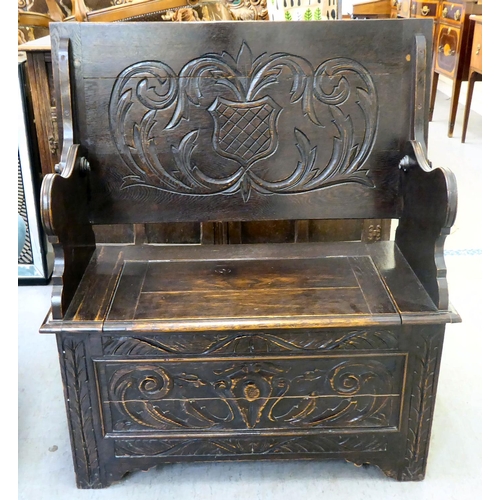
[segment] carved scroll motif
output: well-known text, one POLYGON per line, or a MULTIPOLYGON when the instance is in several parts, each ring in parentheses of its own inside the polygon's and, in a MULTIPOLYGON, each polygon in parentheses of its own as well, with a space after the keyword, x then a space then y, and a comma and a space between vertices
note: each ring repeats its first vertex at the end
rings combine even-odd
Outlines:
POLYGON ((115 430, 119 431, 152 429, 169 430, 223 429, 284 428, 347 427, 385 427, 394 425, 395 402, 399 397, 396 379, 400 376, 398 363, 387 364, 375 361, 327 360, 313 371, 304 371, 299 365, 284 361, 279 362, 209 363, 185 373, 186 363, 149 363, 132 368, 122 364, 110 365, 109 395, 115 430))
POLYGON ((195 336, 182 334, 175 334, 152 336, 103 337, 103 350, 105 355, 118 356, 147 356, 163 354, 245 354, 289 352, 309 352, 318 350, 325 351, 357 349, 388 349, 392 350, 398 348, 398 336, 392 332, 384 330, 375 331, 367 330, 355 330, 346 332, 340 336, 332 334, 330 331, 309 333, 300 332, 272 334, 260 332, 255 333, 241 332, 233 332, 225 334, 214 334, 200 333, 195 336))
POLYGON ((180 440, 120 440, 115 442, 115 453, 116 457, 153 456, 209 456, 262 455, 312 454, 317 455, 339 453, 348 451, 371 452, 386 451, 387 443, 384 437, 352 434, 348 436, 321 436, 265 437, 198 439, 180 440))
POLYGON ((110 129, 117 148, 130 173, 123 178, 122 190, 139 186, 190 196, 229 195, 240 193, 245 203, 254 191, 261 194, 281 194, 302 193, 349 182, 373 186, 369 171, 362 167, 374 143, 378 111, 377 97, 373 81, 367 70, 354 60, 344 58, 328 59, 315 68, 305 58, 287 53, 261 54, 256 57, 244 41, 236 58, 225 52, 221 54, 206 54, 185 64, 178 75, 165 63, 157 61, 142 61, 128 67, 118 76, 111 95, 109 107, 110 129), (332 145, 327 165, 318 164, 318 145, 312 143, 305 128, 279 122, 283 109, 300 106, 308 127, 321 127, 332 145), (280 152, 280 129, 292 126, 296 149, 296 166, 277 178, 273 173, 273 161, 266 162, 280 152), (211 128, 211 148, 224 168, 215 172, 202 162, 193 159, 207 128, 211 128), (268 92, 278 85, 289 85, 289 93, 281 92, 272 97, 268 92), (204 125, 200 127, 200 115, 204 125))
POLYGON ((102 486, 100 476, 98 451, 95 432, 92 420, 92 404, 90 399, 89 380, 85 355, 85 341, 77 341, 67 338, 62 341, 62 360, 64 368, 63 376, 67 393, 67 404, 69 416, 70 432, 72 437, 75 469, 79 486, 83 488, 98 488, 102 486))

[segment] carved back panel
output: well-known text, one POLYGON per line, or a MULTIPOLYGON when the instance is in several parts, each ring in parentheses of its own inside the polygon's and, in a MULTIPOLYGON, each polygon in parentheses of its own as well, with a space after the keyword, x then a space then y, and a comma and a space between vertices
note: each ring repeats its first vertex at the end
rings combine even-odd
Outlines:
MULTIPOLYGON (((328 23, 247 22, 139 23, 116 24, 98 23, 54 23, 51 28, 55 75, 65 71, 57 56, 60 45, 69 37, 75 141, 83 145, 90 163, 92 221, 96 223, 123 223, 237 220, 357 218, 396 218, 400 211, 398 165, 403 147, 411 137, 415 72, 415 34, 422 33, 431 41, 432 23, 425 20, 377 20, 328 23)), ((430 49, 423 59, 427 78, 430 74, 430 49)), ((422 82, 427 104, 427 84, 422 82)))

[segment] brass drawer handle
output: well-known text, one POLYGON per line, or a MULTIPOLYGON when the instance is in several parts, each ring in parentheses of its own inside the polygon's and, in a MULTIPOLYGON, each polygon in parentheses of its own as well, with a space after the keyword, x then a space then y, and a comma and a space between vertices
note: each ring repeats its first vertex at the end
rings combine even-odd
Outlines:
POLYGON ((461 12, 460 10, 456 10, 454 14, 454 19, 457 21, 459 21, 461 17, 461 12))
POLYGON ((446 7, 444 7, 442 13, 442 17, 446 17, 448 13, 448 8, 446 7))
POLYGON ((423 16, 427 16, 429 14, 430 10, 428 6, 427 5, 423 5, 425 6, 421 9, 421 13, 423 16))
POLYGON ((481 48, 481 44, 478 44, 475 54, 475 55, 479 55, 480 53, 481 48))

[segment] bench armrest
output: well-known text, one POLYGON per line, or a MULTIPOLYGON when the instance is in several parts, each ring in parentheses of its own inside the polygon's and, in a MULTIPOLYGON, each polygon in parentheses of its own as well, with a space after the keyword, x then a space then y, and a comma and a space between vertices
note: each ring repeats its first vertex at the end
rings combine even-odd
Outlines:
POLYGON ((81 149, 79 145, 71 145, 66 156, 66 162, 60 165, 60 173, 46 175, 43 180, 41 190, 41 209, 42 223, 48 239, 53 246, 55 257, 53 276, 53 288, 51 304, 53 319, 62 319, 68 307, 95 248, 95 237, 88 216, 88 195, 89 171, 88 164, 81 154, 81 149))
POLYGON ((457 188, 455 175, 450 170, 443 168, 433 168, 427 160, 424 149, 418 141, 409 141, 407 153, 400 162, 403 209, 396 233, 396 243, 410 265, 440 311, 449 309, 448 290, 444 257, 444 243, 456 218, 457 202, 457 188))

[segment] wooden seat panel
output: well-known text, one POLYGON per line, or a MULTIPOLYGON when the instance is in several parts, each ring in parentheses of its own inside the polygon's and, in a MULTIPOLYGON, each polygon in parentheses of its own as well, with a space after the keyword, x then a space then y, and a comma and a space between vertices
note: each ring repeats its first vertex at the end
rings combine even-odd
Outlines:
POLYGON ((397 316, 396 310, 378 275, 370 256, 357 257, 336 257, 330 258, 256 261, 248 260, 205 261, 201 262, 125 262, 115 296, 107 317, 110 320, 208 320, 212 318, 296 317, 299 322, 301 316, 370 315, 377 313, 397 316))

